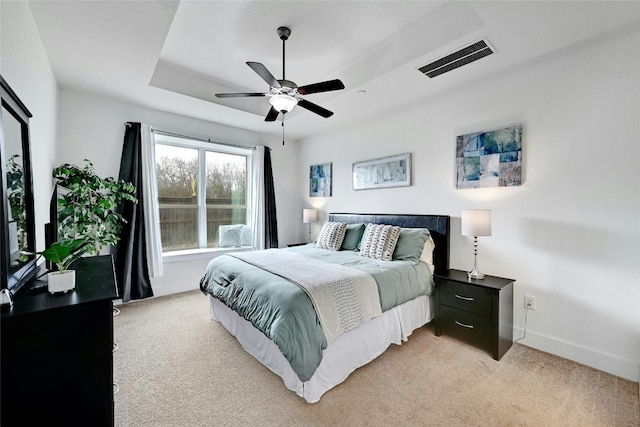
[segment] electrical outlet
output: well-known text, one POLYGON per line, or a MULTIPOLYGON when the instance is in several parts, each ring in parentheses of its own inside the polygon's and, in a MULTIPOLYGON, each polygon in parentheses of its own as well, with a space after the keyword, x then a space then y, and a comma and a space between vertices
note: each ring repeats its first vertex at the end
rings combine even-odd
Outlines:
POLYGON ((524 306, 526 309, 535 310, 536 308, 535 296, 526 295, 524 297, 524 306))

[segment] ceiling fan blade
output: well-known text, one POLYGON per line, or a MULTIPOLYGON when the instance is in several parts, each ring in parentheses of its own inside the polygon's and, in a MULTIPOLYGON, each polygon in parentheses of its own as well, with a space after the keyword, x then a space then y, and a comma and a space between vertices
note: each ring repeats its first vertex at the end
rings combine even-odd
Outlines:
POLYGON ((281 87, 280 83, 275 78, 262 63, 254 62, 249 61, 245 63, 250 67, 264 80, 272 87, 279 88, 281 87))
POLYGON ((334 113, 318 105, 308 101, 304 99, 299 99, 298 104, 299 106, 315 113, 325 118, 331 117, 334 113))
POLYGON ((344 89, 345 87, 343 83, 338 79, 317 83, 306 85, 298 88, 298 93, 305 95, 322 92, 344 89))
POLYGON ((254 97, 265 96, 265 94, 263 93, 218 93, 214 95, 219 98, 224 98, 243 97, 254 97))
POLYGON ((278 110, 277 110, 273 107, 272 106, 264 120, 268 122, 274 121, 276 120, 279 114, 278 110))

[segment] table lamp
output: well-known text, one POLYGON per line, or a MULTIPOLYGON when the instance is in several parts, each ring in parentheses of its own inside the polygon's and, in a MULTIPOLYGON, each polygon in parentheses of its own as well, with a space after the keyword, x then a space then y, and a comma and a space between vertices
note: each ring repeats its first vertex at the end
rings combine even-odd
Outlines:
POLYGON ((308 224, 308 242, 311 243, 311 225, 312 223, 316 223, 318 220, 318 212, 316 209, 310 208, 305 208, 307 209, 303 209, 303 223, 308 224))
POLYGON ((465 236, 474 236, 474 262, 473 269, 468 274, 468 279, 477 279, 479 280, 484 278, 484 274, 480 273, 477 265, 478 243, 478 236, 491 236, 491 210, 487 209, 473 209, 471 210, 463 210, 461 214, 461 234, 465 236))

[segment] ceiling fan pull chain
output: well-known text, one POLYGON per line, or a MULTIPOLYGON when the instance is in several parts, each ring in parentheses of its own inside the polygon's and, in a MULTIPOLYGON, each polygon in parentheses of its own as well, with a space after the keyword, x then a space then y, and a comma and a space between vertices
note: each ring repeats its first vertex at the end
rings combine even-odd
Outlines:
POLYGON ((284 147, 285 143, 284 128, 284 122, 286 114, 283 114, 282 125, 282 144, 284 147))

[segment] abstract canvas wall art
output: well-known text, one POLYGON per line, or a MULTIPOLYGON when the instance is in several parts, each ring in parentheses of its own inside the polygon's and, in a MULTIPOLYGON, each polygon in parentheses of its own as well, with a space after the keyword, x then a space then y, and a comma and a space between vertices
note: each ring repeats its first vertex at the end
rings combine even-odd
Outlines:
POLYGON ((332 197, 332 163, 327 163, 310 166, 310 177, 309 181, 310 185, 310 197, 332 197))
POLYGON ((522 125, 518 124, 509 127, 461 135, 456 137, 456 147, 457 189, 502 186, 514 186, 521 185, 522 125))

